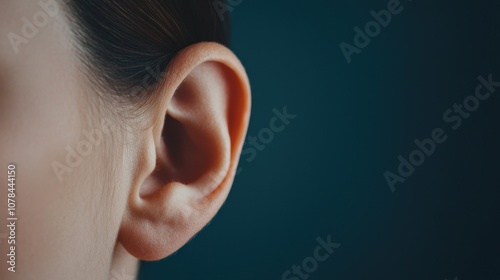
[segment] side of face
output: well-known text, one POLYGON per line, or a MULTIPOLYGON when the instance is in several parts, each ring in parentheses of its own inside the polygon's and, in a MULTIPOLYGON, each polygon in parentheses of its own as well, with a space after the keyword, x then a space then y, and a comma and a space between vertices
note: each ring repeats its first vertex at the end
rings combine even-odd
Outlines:
MULTIPOLYGON (((0 270, 1 279, 108 279, 110 266, 118 245, 137 259, 152 260, 164 258, 177 250, 213 218, 229 193, 248 124, 250 109, 250 91, 247 76, 238 59, 227 48, 211 43, 201 43, 185 48, 172 61, 158 91, 139 115, 129 118, 119 117, 128 114, 125 109, 100 99, 74 49, 73 39, 67 29, 68 24, 61 6, 53 16, 48 15, 46 24, 39 27, 35 35, 18 45, 17 53, 8 35, 14 33, 22 37, 27 20, 35 22, 43 9, 36 0, 4 1, 0 5, 0 98, 0 158, 4 171, 0 173, 0 181, 7 182, 7 164, 16 164, 16 245, 16 261, 16 273, 0 270)), ((7 220, 7 201, 3 198, 0 202, 0 219, 7 220)), ((0 236, 0 247, 5 250, 10 239, 0 236)), ((2 192, 7 194, 6 185, 2 192)))

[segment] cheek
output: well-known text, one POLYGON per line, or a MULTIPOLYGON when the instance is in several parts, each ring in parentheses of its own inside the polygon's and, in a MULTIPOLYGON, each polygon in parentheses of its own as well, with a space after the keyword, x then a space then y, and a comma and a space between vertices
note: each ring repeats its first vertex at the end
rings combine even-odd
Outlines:
MULTIPOLYGON (((10 53, 11 47, 4 48, 5 40, 0 40, 0 132, 0 181, 7 182, 7 163, 16 163, 16 204, 18 255, 18 263, 24 266, 23 271, 46 271, 48 275, 55 265, 61 267, 90 265, 107 262, 97 257, 90 259, 84 254, 78 253, 84 249, 90 252, 102 251, 107 246, 112 251, 114 238, 110 231, 119 227, 121 208, 106 200, 114 197, 108 195, 115 186, 112 177, 119 177, 119 170, 112 175, 109 171, 114 159, 103 156, 104 145, 93 143, 85 133, 92 133, 91 123, 97 123, 87 99, 88 93, 82 85, 82 75, 75 65, 75 55, 68 48, 68 39, 51 33, 52 28, 45 28, 27 44, 23 46, 22 52, 15 56, 10 53)), ((7 185, 0 182, 0 219, 7 219, 7 200, 3 198, 7 191, 7 185)), ((39 279, 49 278, 40 273, 39 279)), ((105 134, 105 129, 99 126, 100 132, 105 134)), ((103 134, 101 144, 107 139, 103 134)))
MULTIPOLYGON (((28 196, 42 195, 44 191, 52 190, 60 185, 51 167, 51 162, 58 160, 64 155, 66 146, 77 142, 79 137, 79 130, 82 125, 80 113, 83 105, 77 93, 78 88, 66 79, 58 79, 61 75, 57 60, 52 64, 44 60, 44 55, 31 55, 27 53, 28 59, 19 59, 16 64, 9 65, 9 74, 3 87, 2 98, 7 102, 2 102, 1 108, 0 127, 3 131, 10 131, 8 135, 2 135, 2 160, 14 162, 18 164, 20 176, 24 173, 24 180, 30 180, 29 184, 23 188, 29 190, 28 196)), ((44 195, 37 198, 43 199, 44 195)))
MULTIPOLYGON (((45 75, 36 75, 29 79, 21 74, 27 74, 22 69, 13 69, 13 73, 17 78, 10 79, 7 89, 1 94, 8 101, 2 104, 0 122, 0 131, 6 131, 0 137, 0 160, 2 168, 6 168, 5 164, 12 162, 16 164, 16 215, 18 219, 18 243, 24 245, 19 248, 19 262, 23 261, 23 256, 36 255, 40 252, 48 252, 49 259, 54 246, 62 246, 62 236, 69 235, 68 229, 77 231, 82 230, 76 223, 73 228, 60 226, 77 215, 77 211, 81 213, 82 203, 68 194, 70 188, 75 187, 70 176, 65 177, 63 181, 58 180, 51 165, 55 161, 61 161, 65 156, 65 147, 73 145, 78 141, 79 135, 78 129, 81 125, 78 114, 78 103, 67 86, 54 83, 47 83, 45 75), (50 236, 55 238, 50 242, 39 242, 42 236, 50 236)), ((24 259, 25 264, 31 261, 24 259)), ((1 205, 2 210, 7 206, 1 205)), ((5 172, 1 171, 2 177, 5 172)), ((2 182, 7 181, 2 178, 2 182)))
MULTIPOLYGON (((2 76, 6 82, 2 86, 0 110, 0 169, 0 182, 6 182, 7 163, 16 163, 16 214, 19 226, 17 236, 19 244, 19 263, 35 265, 41 265, 60 262, 60 256, 73 256, 66 261, 78 263, 83 261, 75 252, 77 245, 91 248, 96 245, 93 237, 102 220, 96 220, 94 215, 97 210, 91 203, 100 200, 101 192, 97 191, 99 178, 88 172, 94 163, 91 154, 79 160, 70 153, 86 148, 79 145, 85 137, 83 132, 90 107, 83 97, 79 83, 75 82, 78 72, 51 52, 43 53, 35 50, 26 53, 24 57, 8 67, 8 76, 2 76), (45 259, 37 263, 34 258, 45 259)), ((1 209, 7 209, 6 200, 1 199, 0 204, 1 209)), ((6 185, 0 185, 1 198, 6 191, 6 185)), ((0 211, 2 219, 6 219, 7 211, 0 211)), ((37 50, 52 50, 42 47, 37 50)), ((4 64, 0 68, 6 69, 4 64)))

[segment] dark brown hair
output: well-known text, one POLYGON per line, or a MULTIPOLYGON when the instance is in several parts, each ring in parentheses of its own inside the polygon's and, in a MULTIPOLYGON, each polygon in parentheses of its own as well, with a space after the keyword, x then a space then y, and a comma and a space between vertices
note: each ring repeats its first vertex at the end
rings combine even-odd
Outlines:
POLYGON ((66 0, 78 48, 82 60, 91 74, 91 81, 103 90, 117 96, 124 97, 128 100, 144 100, 154 89, 160 79, 159 74, 164 73, 168 64, 177 52, 189 45, 200 42, 216 42, 227 46, 229 42, 229 19, 220 19, 213 0, 66 0))

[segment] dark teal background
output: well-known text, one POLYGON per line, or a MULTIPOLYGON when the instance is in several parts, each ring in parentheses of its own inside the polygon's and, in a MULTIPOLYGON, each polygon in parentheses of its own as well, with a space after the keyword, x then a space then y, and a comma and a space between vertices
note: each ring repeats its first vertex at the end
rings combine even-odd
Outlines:
POLYGON ((478 76, 492 73, 494 80, 500 81, 500 5, 498 1, 457 1, 402 0, 403 12, 393 16, 391 23, 359 54, 352 55, 352 64, 347 63, 339 47, 341 41, 353 44, 354 26, 362 27, 372 19, 370 11, 386 8, 388 0, 364 1, 283 1, 245 0, 233 10, 233 49, 246 67, 252 85, 253 105, 249 136, 256 136, 261 129, 268 127, 275 107, 280 110, 286 105, 289 113, 297 115, 252 162, 241 161, 242 172, 237 176, 228 200, 214 220, 191 241, 173 255, 159 262, 142 263, 139 279, 281 279, 283 272, 311 255, 317 245, 316 238, 331 235, 333 241, 342 244, 308 279, 369 279, 500 279, 500 178, 500 139, 499 128, 500 88, 454 132, 443 120, 442 114, 455 103, 461 103, 465 97, 474 93, 478 76), (407 156, 415 148, 414 139, 428 138, 436 127, 444 128, 449 138, 413 174, 392 193, 382 174, 387 170, 397 173, 398 155, 407 156))

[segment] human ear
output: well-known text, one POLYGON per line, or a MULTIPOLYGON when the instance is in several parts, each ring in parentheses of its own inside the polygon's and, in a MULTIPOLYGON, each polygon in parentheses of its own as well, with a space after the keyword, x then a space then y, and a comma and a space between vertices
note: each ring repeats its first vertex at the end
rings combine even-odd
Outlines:
POLYGON ((233 181, 248 125, 250 110, 250 91, 248 79, 243 67, 233 53, 223 46, 215 43, 199 43, 181 50, 172 60, 156 94, 152 96, 151 108, 148 112, 152 118, 152 126, 141 136, 137 153, 136 170, 118 236, 118 240, 131 255, 142 260, 158 260, 175 252, 207 224, 215 215, 227 197, 233 181))

